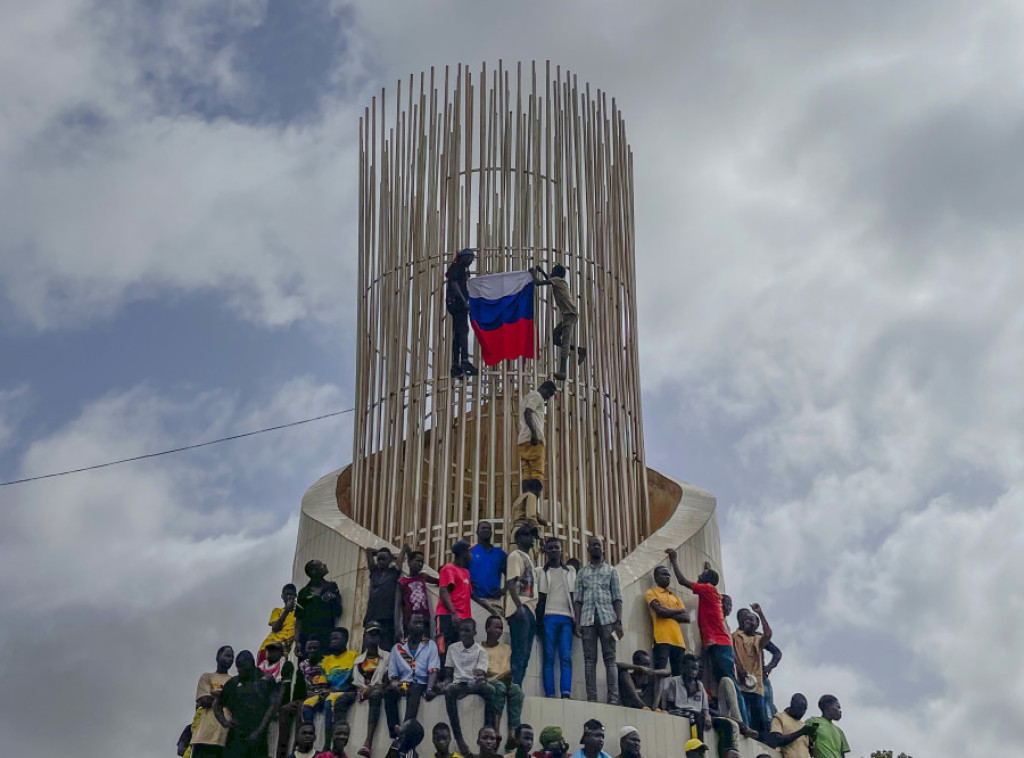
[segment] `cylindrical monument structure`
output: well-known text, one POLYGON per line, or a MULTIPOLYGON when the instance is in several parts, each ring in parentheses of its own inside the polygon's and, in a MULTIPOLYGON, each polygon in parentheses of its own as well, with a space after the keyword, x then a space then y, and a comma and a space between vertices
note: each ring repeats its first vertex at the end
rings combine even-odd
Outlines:
POLYGON ((557 356, 551 337, 557 314, 547 289, 538 288, 534 320, 536 357, 482 368, 478 377, 450 377, 451 330, 445 307, 445 270, 459 249, 477 250, 476 275, 564 265, 571 290, 578 296, 580 317, 576 340, 588 353, 548 404, 546 424, 548 476, 540 511, 573 554, 580 555, 588 534, 603 536, 613 564, 630 552, 649 534, 650 512, 643 440, 636 329, 632 156, 616 101, 549 63, 498 68, 460 66, 413 76, 374 100, 361 119, 358 330, 355 433, 348 515, 381 538, 423 549, 431 565, 440 565, 451 540, 470 533, 479 518, 508 524, 508 508, 521 491, 517 443, 519 398, 553 375, 557 356))

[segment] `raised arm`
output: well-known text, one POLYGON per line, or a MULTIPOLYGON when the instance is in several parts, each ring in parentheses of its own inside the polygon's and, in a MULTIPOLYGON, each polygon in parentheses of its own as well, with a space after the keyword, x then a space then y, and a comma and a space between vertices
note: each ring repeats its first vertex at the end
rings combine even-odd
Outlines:
POLYGON ((693 583, 684 577, 678 565, 677 552, 675 549, 669 548, 665 551, 669 558, 670 564, 677 580, 682 586, 692 590, 693 583))
POLYGON ((771 641, 773 633, 771 628, 762 610, 761 606, 757 603, 751 604, 751 609, 757 614, 760 619, 763 630, 762 648, 771 641))
POLYGON ((546 272, 540 266, 536 266, 529 269, 534 283, 538 286, 550 286, 550 280, 546 272))

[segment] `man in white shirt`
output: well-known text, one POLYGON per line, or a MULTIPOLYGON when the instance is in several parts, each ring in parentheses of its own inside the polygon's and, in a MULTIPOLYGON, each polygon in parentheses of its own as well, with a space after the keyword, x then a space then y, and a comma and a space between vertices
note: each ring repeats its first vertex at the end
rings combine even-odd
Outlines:
POLYGON ((570 698, 572 685, 572 647, 574 624, 573 595, 575 588, 576 571, 574 567, 564 564, 562 543, 558 537, 550 536, 545 540, 544 551, 547 562, 538 574, 537 586, 540 598, 537 623, 543 637, 543 679, 546 697, 556 697, 554 669, 556 655, 559 662, 560 678, 559 694, 563 698, 570 698))
POLYGON ((546 401, 555 395, 557 388, 553 381, 545 381, 536 389, 522 397, 519 404, 519 423, 518 450, 520 459, 522 495, 513 503, 510 510, 513 525, 528 524, 534 526, 546 526, 547 522, 539 517, 538 508, 538 500, 542 494, 546 473, 546 442, 544 430, 544 417, 546 401))
POLYGON ((514 536, 516 547, 509 555, 506 562, 506 589, 505 612, 510 631, 512 681, 521 686, 528 666, 537 629, 536 608, 538 600, 537 587, 537 573, 529 553, 533 547, 537 533, 536 527, 525 525, 516 529, 514 536))
POLYGON ((487 684, 488 656, 486 650, 475 641, 476 623, 471 617, 460 622, 459 630, 460 640, 449 648, 446 661, 446 667, 451 673, 451 681, 445 686, 445 699, 448 716, 456 742, 462 755, 470 755, 469 747, 464 738, 458 712, 458 701, 470 694, 478 695, 483 699, 485 707, 485 725, 495 726, 496 719, 491 699, 492 691, 487 684))

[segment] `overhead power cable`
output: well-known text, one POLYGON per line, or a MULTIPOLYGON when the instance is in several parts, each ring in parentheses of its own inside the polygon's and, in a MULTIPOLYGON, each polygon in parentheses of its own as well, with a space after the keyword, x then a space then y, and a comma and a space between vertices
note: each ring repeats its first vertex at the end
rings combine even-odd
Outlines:
POLYGON ((292 427, 352 412, 356 409, 350 408, 305 419, 243 433, 166 450, 136 456, 89 466, 3 482, 0 482, 0 487, 69 475, 108 467, 185 451, 292 427))

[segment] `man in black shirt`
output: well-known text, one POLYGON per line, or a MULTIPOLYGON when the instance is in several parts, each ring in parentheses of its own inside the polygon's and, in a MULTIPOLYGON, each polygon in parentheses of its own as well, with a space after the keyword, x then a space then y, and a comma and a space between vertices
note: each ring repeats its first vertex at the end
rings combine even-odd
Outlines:
POLYGON ((368 564, 370 568, 368 601, 363 623, 364 627, 375 623, 380 629, 380 646, 389 652, 395 643, 396 618, 401 615, 401 594, 398 581, 401 576, 401 571, 393 565, 394 557, 390 549, 384 547, 379 549, 370 548, 366 549, 368 564))
POLYGON ((304 651, 308 639, 318 639, 322 648, 326 648, 330 633, 336 626, 342 612, 341 594, 337 583, 325 580, 329 570, 324 562, 314 559, 306 563, 305 572, 310 580, 298 593, 295 609, 296 625, 296 635, 299 641, 298 651, 304 651))
POLYGON ((256 667, 255 658, 249 650, 242 650, 236 657, 237 676, 231 679, 225 684, 220 697, 214 704, 214 714, 218 721, 230 730, 224 752, 225 758, 265 758, 267 754, 267 743, 266 728, 276 704, 274 696, 275 685, 272 679, 262 676, 256 667), (231 714, 230 721, 224 712, 225 707, 231 714))
POLYGON ((474 252, 468 248, 459 252, 446 271, 446 289, 445 306, 452 319, 452 364, 451 375, 456 378, 463 376, 475 376, 478 372, 469 359, 468 341, 470 312, 468 290, 469 269, 475 258, 474 252))

